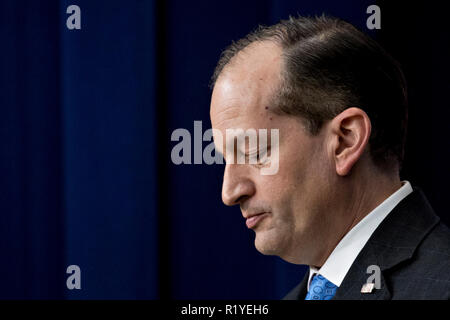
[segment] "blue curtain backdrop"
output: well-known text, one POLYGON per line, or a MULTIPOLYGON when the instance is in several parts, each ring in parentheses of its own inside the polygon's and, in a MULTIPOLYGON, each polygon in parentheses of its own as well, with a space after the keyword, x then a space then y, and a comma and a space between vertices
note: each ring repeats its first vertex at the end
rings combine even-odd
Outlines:
POLYGON ((2 186, 1 195, 1 225, 0 298, 158 298, 158 246, 156 174, 156 112, 155 7, 153 1, 1 1, 2 44, 1 159, 2 186), (81 8, 82 30, 69 30, 66 26, 66 7, 75 3, 81 8), (73 264, 81 268, 81 290, 68 290, 66 286, 66 267, 73 264))
MULTIPOLYGON (((375 1, 294 0, 290 1, 263 0, 237 1, 121 1, 117 0, 7 1, 0 2, 1 68, 0 119, 0 298, 67 299, 143 299, 166 298, 189 299, 279 299, 301 280, 306 268, 288 264, 277 258, 260 255, 254 248, 252 231, 247 230, 238 208, 225 208, 220 199, 223 167, 219 165, 174 165, 170 158, 172 130, 183 127, 193 133, 194 120, 202 121, 203 130, 209 129, 209 79, 222 49, 260 24, 271 24, 290 15, 308 15, 326 13, 343 18, 364 29, 367 17, 366 8, 375 1), (68 290, 66 286, 66 267, 77 264, 81 269, 81 290, 68 290), (81 30, 68 30, 66 7, 76 3, 81 9, 81 30)), ((447 72, 438 65, 449 53, 442 48, 416 49, 414 35, 403 38, 408 26, 394 23, 404 8, 385 5, 386 11, 386 23, 393 28, 378 36, 405 62, 415 93, 411 113, 413 138, 421 143, 410 143, 408 151, 412 160, 405 165, 406 178, 419 183, 430 196, 437 211, 443 212, 445 205, 435 181, 449 180, 448 170, 441 170, 449 160, 448 152, 423 156, 422 142, 435 141, 431 149, 440 147, 448 136, 442 127, 432 123, 445 124, 439 108, 449 103, 443 97, 448 84, 447 72), (427 113, 426 131, 420 121, 422 101, 436 112, 427 113), (432 70, 415 66, 426 58, 434 63, 432 70), (406 48, 419 50, 414 57, 406 48), (425 84, 430 91, 420 92, 425 84), (433 100, 427 99, 432 91, 433 100)), ((423 32, 432 40, 448 39, 443 32, 424 26, 423 32), (433 29, 432 37, 426 32, 433 29)), ((408 13, 418 13, 422 8, 416 7, 408 13)))

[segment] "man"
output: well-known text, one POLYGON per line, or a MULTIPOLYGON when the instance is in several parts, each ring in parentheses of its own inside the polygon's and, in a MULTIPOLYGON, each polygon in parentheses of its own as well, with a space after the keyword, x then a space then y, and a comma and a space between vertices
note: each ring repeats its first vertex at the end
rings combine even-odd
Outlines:
MULTIPOLYGON (((309 265, 309 272, 300 284, 284 298, 293 299, 450 299, 450 233, 435 214, 422 192, 399 178, 406 130, 407 114, 406 85, 400 67, 375 41, 344 21, 323 16, 314 18, 291 18, 271 27, 261 27, 232 45, 223 52, 212 80, 213 91, 210 111, 216 149, 224 155, 226 162, 222 194, 225 205, 239 205, 248 227, 255 231, 255 247, 263 254, 276 255, 291 263, 309 265), (266 160, 251 164, 238 164, 228 158, 227 143, 217 140, 217 131, 225 136, 226 129, 279 129, 278 157, 269 161, 278 161, 278 172, 272 175, 262 175, 259 170, 270 165, 266 160)), ((244 146, 244 152, 247 157, 249 149, 244 146)))

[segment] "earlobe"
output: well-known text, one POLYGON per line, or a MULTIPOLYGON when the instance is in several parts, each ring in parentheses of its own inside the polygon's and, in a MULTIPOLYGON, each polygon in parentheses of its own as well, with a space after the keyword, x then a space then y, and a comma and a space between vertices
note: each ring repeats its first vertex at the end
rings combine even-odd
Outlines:
POLYGON ((335 136, 334 158, 336 167, 336 173, 341 176, 345 176, 349 174, 354 166, 361 157, 365 150, 369 140, 371 131, 371 125, 370 120, 366 113, 361 109, 357 108, 350 108, 345 110, 334 118, 331 123, 332 127, 332 131, 335 136))

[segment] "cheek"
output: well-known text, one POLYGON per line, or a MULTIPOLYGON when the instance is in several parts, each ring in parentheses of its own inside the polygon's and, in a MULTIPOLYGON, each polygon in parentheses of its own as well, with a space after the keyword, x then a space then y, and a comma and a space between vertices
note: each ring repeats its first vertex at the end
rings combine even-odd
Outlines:
POLYGON ((319 137, 306 138, 302 136, 291 138, 280 150, 280 155, 279 172, 288 187, 290 186, 294 188, 302 188, 307 184, 314 183, 315 179, 328 173, 328 169, 326 165, 327 161, 325 146, 323 145, 324 141, 319 137))
POLYGON ((273 194, 277 196, 282 206, 288 209, 295 214, 308 215, 308 211, 313 208, 318 197, 323 196, 324 188, 328 183, 328 179, 329 169, 327 165, 325 154, 319 148, 312 146, 309 148, 296 149, 292 147, 283 155, 280 154, 280 167, 276 179, 278 184, 277 186, 278 190, 272 190, 273 194))
POLYGON ((294 219, 293 213, 294 211, 292 205, 294 202, 293 200, 297 197, 295 185, 293 182, 287 180, 285 176, 279 173, 271 177, 263 176, 260 182, 260 198, 265 200, 264 202, 268 204, 271 208, 273 213, 274 222, 278 224, 282 222, 289 222, 290 225, 294 219))
POLYGON ((321 142, 299 137, 294 137, 280 146, 279 157, 279 168, 277 174, 266 176, 258 175, 257 188, 259 195, 258 197, 271 206, 274 211, 276 220, 280 222, 282 220, 292 223, 300 216, 307 219, 309 209, 313 208, 317 198, 323 190, 322 185, 326 184, 327 178, 328 170, 324 165, 325 163, 323 150, 317 145, 321 142))
POLYGON ((309 168, 312 162, 309 155, 305 152, 291 150, 284 154, 280 154, 280 160, 279 165, 278 178, 282 183, 282 188, 287 191, 289 190, 294 191, 304 182, 306 174, 307 176, 309 168))
POLYGON ((285 195, 285 184, 281 176, 278 172, 276 175, 269 176, 259 175, 256 183, 257 185, 257 198, 263 202, 268 204, 273 208, 285 195))
POLYGON ((278 172, 273 175, 258 175, 257 182, 258 197, 266 202, 271 206, 273 210, 284 212, 284 216, 295 198, 297 197, 300 190, 302 181, 304 181, 305 164, 306 160, 304 155, 290 152, 280 152, 283 150, 280 150, 279 159, 279 165, 278 172))

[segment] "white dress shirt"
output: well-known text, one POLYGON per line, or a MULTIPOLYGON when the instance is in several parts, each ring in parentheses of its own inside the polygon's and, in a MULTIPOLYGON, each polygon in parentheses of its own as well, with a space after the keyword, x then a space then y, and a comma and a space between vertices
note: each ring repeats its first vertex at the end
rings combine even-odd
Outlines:
POLYGON ((400 188, 366 216, 347 233, 338 244, 320 269, 310 267, 308 283, 308 290, 313 275, 318 273, 334 284, 339 287, 356 258, 380 223, 381 223, 400 201, 410 194, 413 190, 409 181, 403 181, 400 188))

